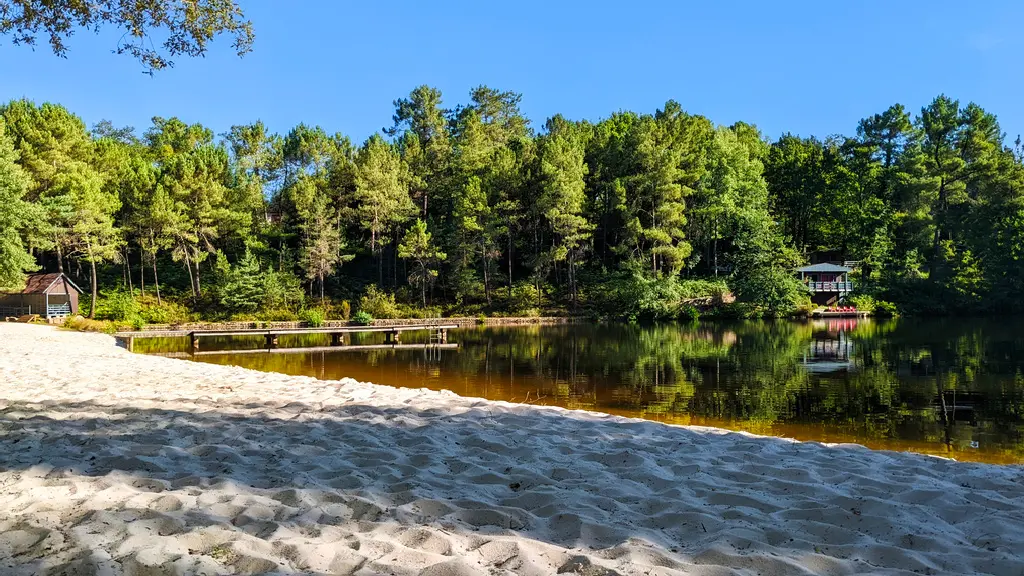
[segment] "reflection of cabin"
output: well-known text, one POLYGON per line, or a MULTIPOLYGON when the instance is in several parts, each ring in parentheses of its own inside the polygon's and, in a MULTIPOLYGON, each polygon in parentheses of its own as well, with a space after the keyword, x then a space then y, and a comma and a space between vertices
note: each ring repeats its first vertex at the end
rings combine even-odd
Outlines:
POLYGON ((826 306, 837 304, 853 291, 853 284, 849 279, 849 274, 853 270, 847 267, 828 263, 820 263, 797 269, 801 280, 811 293, 813 303, 826 306))
POLYGON ((78 302, 81 291, 67 276, 61 273, 48 273, 46 274, 32 274, 28 276, 24 289, 12 292, 0 292, 0 316, 19 316, 27 314, 36 314, 44 318, 58 318, 78 314, 78 302))
POLYGON ((850 370, 853 366, 852 362, 853 344, 844 334, 840 334, 837 339, 813 339, 805 352, 801 363, 808 372, 815 373, 824 373, 850 370))

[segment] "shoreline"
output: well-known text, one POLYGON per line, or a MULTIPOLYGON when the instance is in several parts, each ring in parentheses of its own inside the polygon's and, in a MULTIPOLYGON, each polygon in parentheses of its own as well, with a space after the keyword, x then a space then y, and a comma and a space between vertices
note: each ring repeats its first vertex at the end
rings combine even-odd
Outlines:
POLYGON ((1024 566, 1016 551, 1024 548, 1024 467, 962 463, 938 457, 780 439, 711 428, 676 426, 595 413, 459 397, 449 392, 379 386, 348 380, 329 381, 133 354, 115 347, 110 336, 0 323, 0 568, 12 575, 62 569, 70 573, 110 573, 519 574, 727 574, 734 570, 786 574, 928 571, 935 573, 1020 573, 1024 566))

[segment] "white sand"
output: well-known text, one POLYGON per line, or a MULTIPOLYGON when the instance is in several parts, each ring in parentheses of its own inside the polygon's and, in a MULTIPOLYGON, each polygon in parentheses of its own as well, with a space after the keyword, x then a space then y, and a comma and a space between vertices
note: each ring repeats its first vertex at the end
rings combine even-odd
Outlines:
POLYGON ((0 323, 0 574, 421 574, 428 575, 501 574, 801 574, 900 573, 1020 575, 1024 571, 1024 469, 954 462, 932 457, 781 440, 710 429, 683 428, 596 414, 462 398, 446 393, 296 377, 128 353, 115 347, 111 337, 0 323))

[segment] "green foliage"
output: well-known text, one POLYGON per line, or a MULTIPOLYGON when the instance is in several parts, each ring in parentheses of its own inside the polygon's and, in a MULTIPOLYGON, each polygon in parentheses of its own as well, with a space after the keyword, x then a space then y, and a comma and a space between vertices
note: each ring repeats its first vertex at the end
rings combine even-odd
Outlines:
POLYGON ((229 270, 219 285, 220 303, 228 310, 236 312, 255 312, 264 303, 265 289, 259 263, 251 253, 247 252, 241 261, 229 270))
POLYGON ((341 301, 339 308, 339 313, 340 317, 344 320, 348 320, 351 316, 351 306, 348 300, 341 301))
POLYGON ((366 326, 371 324, 374 319, 372 315, 368 312, 364 310, 360 310, 353 315, 351 320, 354 324, 366 326))
POLYGON ((360 312, 364 312, 375 318, 389 319, 400 318, 402 315, 396 303, 394 294, 390 294, 381 290, 374 285, 368 286, 365 294, 361 297, 358 308, 360 312))
POLYGON ((633 321, 666 321, 697 318, 700 314, 699 306, 707 306, 720 301, 728 289, 723 281, 701 280, 681 280, 673 276, 654 276, 636 269, 631 273, 617 275, 598 286, 594 292, 598 295, 594 302, 599 310, 611 312, 612 316, 633 321))
POLYGON ((233 0, 220 0, 216 2, 169 2, 165 0, 136 0, 128 4, 114 0, 93 0, 89 2, 64 2, 58 7, 43 0, 28 0, 3 4, 3 17, 0 21, 0 34, 11 35, 13 43, 34 46, 39 35, 46 39, 55 55, 65 57, 70 50, 66 43, 77 29, 98 30, 109 26, 123 32, 122 41, 111 47, 116 54, 127 54, 137 59, 149 73, 175 65, 171 58, 182 55, 193 57, 205 56, 208 44, 222 34, 232 37, 232 48, 241 56, 251 51, 254 40, 253 27, 233 0), (165 39, 159 49, 152 41, 154 37, 165 39))
POLYGON ((28 252, 21 236, 38 225, 41 214, 34 205, 24 201, 23 197, 30 187, 29 177, 16 162, 19 155, 15 150, 12 140, 8 137, 4 120, 0 116, 0 287, 20 288, 24 281, 24 273, 37 269, 34 260, 28 252))
POLYGON ((251 252, 246 252, 236 265, 227 267, 217 285, 218 301, 224 310, 233 313, 251 314, 261 310, 294 309, 302 305, 304 298, 298 279, 292 275, 263 269, 258 259, 251 252))
POLYGON ((102 297, 98 303, 96 316, 101 319, 132 323, 141 318, 142 307, 132 294, 125 291, 118 290, 102 294, 102 297))
MULTIPOLYGON (((508 306, 511 311, 534 311, 539 304, 541 299, 541 293, 534 284, 527 282, 516 282, 512 288, 508 306)), ((526 315, 537 315, 535 314, 523 314, 526 315)))
POLYGON ((322 327, 326 320, 326 313, 323 309, 317 308, 308 308, 300 311, 298 315, 299 320, 305 323, 308 327, 317 328, 322 327))
POLYGON ((428 232, 426 223, 418 219, 413 226, 409 229, 398 247, 398 254, 400 258, 411 260, 415 265, 415 269, 409 277, 409 282, 420 285, 422 306, 427 307, 427 289, 439 275, 434 266, 446 259, 448 255, 432 246, 432 234, 428 232))
POLYGON ((171 301, 164 299, 161 303, 157 304, 151 301, 142 304, 142 308, 139 314, 143 322, 147 324, 181 324, 193 321, 195 318, 188 308, 180 303, 171 301))
POLYGON ((66 329, 88 332, 100 332, 110 334, 117 332, 117 325, 115 322, 99 320, 89 319, 78 316, 66 318, 62 327, 66 329))
POLYGON ((292 318, 312 298, 333 315, 350 315, 331 303, 361 297, 356 308, 384 318, 447 314, 573 314, 641 319, 676 319, 715 315, 788 315, 809 308, 808 296, 793 271, 802 262, 856 261, 854 280, 880 311, 891 305, 906 313, 1024 312, 1024 144, 1006 147, 998 121, 979 106, 940 96, 915 114, 898 104, 861 120, 852 136, 798 137, 787 134, 769 143, 751 123, 717 126, 670 101, 653 113, 620 112, 592 123, 553 115, 536 134, 520 110, 521 94, 480 86, 471 91, 468 103, 447 107, 439 90, 424 85, 395 101, 394 126, 356 147, 343 135, 301 124, 283 135, 271 134, 261 122, 234 126, 218 140, 211 128, 158 116, 140 137, 134 129, 101 122, 90 133, 80 119, 59 105, 16 100, 0 106, 0 284, 17 285, 34 267, 64 271, 89 292, 82 306, 105 306, 98 290, 136 294, 144 322, 195 315, 211 318, 292 318), (188 311, 160 311, 165 299, 188 311), (696 284, 694 278, 714 278, 715 286, 696 284), (739 301, 724 297, 726 280, 739 301))

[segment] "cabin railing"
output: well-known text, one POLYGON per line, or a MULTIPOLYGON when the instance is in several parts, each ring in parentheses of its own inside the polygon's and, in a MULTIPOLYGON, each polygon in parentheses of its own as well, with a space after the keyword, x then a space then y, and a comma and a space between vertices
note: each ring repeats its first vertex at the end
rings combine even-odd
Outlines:
POLYGON ((853 292, 853 282, 808 282, 807 285, 811 292, 853 292))
POLYGON ((63 304, 51 304, 47 306, 47 317, 52 317, 69 316, 71 313, 71 307, 69 303, 65 303, 63 304))

